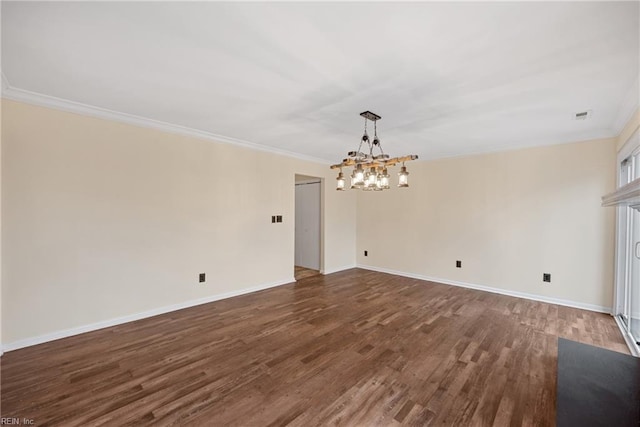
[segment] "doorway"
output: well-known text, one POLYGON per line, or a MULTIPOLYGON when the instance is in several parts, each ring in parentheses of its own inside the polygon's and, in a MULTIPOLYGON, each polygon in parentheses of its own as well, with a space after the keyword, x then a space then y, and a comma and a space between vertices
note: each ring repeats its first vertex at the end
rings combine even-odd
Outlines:
MULTIPOLYGON (((640 211, 627 206, 618 207, 616 264, 617 262, 615 302, 614 314, 633 353, 640 354, 640 211)), ((636 138, 632 138, 619 155, 618 180, 618 187, 621 187, 635 180, 640 179, 640 138, 635 134, 636 138)))
POLYGON ((294 278, 298 280, 320 274, 322 261, 321 257, 322 239, 322 179, 304 175, 295 175, 295 243, 294 278))

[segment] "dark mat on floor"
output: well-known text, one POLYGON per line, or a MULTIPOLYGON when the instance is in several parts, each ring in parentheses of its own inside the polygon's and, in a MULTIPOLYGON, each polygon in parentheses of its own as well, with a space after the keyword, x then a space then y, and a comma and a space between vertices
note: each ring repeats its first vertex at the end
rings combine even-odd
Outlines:
POLYGON ((557 410, 557 427, 581 426, 585 427, 596 426, 638 427, 640 423, 640 359, 624 354, 560 338, 558 344, 557 410))

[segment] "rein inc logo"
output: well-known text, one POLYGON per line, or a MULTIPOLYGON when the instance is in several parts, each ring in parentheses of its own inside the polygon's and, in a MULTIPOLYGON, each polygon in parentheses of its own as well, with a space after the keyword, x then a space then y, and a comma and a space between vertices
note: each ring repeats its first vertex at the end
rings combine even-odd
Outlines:
POLYGON ((34 425, 34 419, 26 418, 3 417, 0 417, 0 425, 34 425))

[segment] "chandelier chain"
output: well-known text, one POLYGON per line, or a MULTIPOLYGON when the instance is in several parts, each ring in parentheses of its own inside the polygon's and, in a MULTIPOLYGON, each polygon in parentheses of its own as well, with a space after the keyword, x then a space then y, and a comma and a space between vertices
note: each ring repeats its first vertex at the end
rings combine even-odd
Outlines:
POLYGON ((365 117, 364 132, 363 136, 360 140, 360 142, 358 148, 357 153, 360 153, 361 151, 362 145, 365 139, 364 136, 368 135, 367 134, 367 120, 365 117))

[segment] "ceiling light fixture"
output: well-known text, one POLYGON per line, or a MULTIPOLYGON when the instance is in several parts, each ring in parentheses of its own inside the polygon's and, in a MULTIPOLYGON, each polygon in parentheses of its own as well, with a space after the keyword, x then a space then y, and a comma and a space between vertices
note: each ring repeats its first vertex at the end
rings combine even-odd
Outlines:
POLYGON ((348 152, 348 157, 339 164, 332 165, 330 169, 340 169, 337 179, 336 190, 344 191, 346 187, 346 180, 341 168, 354 167, 351 176, 351 189, 361 189, 365 191, 381 191, 390 188, 390 177, 388 173, 388 168, 402 162, 402 166, 399 175, 398 187, 408 187, 408 173, 404 162, 417 159, 418 155, 410 155, 392 158, 383 152, 380 140, 377 134, 377 122, 382 117, 369 111, 365 111, 359 115, 365 118, 364 132, 357 151, 348 152), (371 141, 366 131, 368 121, 372 121, 374 125, 374 137, 371 141), (367 145, 362 153, 363 145, 367 145))

